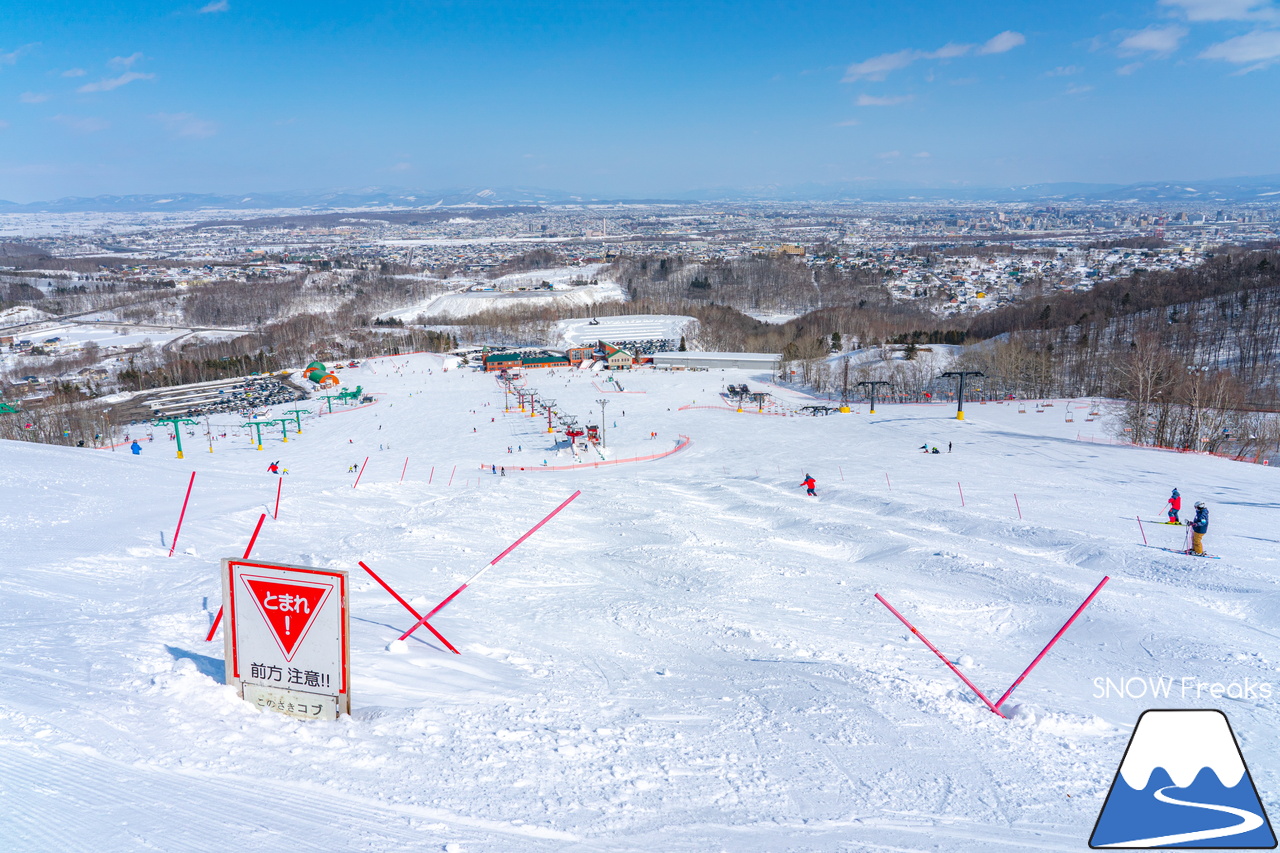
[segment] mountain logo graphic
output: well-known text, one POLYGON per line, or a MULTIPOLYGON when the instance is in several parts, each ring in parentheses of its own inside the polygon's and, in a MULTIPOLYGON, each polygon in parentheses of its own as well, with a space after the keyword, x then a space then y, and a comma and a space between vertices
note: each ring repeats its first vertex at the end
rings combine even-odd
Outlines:
POLYGON ((1092 849, 1143 849, 1166 848, 1211 849, 1275 849, 1277 841, 1226 715, 1216 710, 1147 710, 1140 716, 1089 842, 1092 849))

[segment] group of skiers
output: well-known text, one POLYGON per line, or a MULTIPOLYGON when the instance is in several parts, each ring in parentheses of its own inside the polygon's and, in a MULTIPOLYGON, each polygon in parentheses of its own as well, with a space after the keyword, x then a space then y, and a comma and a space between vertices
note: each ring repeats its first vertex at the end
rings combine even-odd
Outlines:
MULTIPOLYGON (((1206 504, 1202 501, 1197 501, 1194 506, 1196 513, 1193 519, 1184 523, 1190 528, 1191 538, 1191 547, 1187 549, 1187 553, 1198 556, 1204 556, 1203 543, 1203 536, 1207 533, 1209 516, 1206 504)), ((1168 524, 1182 524, 1179 518, 1182 500, 1178 489, 1174 488, 1170 497, 1167 501, 1168 511, 1168 524)))

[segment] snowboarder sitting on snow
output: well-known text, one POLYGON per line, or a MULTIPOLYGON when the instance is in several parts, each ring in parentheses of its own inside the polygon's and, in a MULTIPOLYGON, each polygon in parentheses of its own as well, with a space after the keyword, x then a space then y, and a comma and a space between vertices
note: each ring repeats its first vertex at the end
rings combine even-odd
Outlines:
POLYGON ((1202 544, 1203 536, 1207 532, 1208 522, 1208 513, 1207 506, 1202 502, 1197 502, 1195 506, 1196 512, 1195 518, 1187 524, 1191 527, 1192 535, 1192 548, 1188 553, 1198 556, 1204 556, 1202 544))
POLYGON ((939 450, 935 445, 930 452, 930 453, 935 454, 939 454, 940 452, 939 450))
POLYGON ((274 474, 279 474, 279 466, 278 462, 272 462, 268 467, 268 472, 274 474))
POLYGON ((1171 497, 1167 500, 1168 508, 1168 523, 1172 524, 1176 524, 1180 523, 1178 515, 1181 508, 1181 498, 1178 490, 1174 487, 1171 497))
POLYGON ((807 489, 807 494, 811 496, 816 496, 816 483, 813 477, 806 473, 805 478, 801 485, 807 489))

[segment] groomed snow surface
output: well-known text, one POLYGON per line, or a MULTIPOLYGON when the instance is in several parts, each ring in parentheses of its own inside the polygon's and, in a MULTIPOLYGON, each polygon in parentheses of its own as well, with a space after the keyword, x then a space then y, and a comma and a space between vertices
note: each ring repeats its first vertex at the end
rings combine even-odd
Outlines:
MULTIPOLYGON (((1140 712, 1149 707, 1223 708, 1229 715, 1264 803, 1275 813, 1280 735, 1273 698, 1217 699, 1174 688, 1168 698, 1101 697, 1093 679, 1171 678, 1223 684, 1276 683, 1279 659, 1275 471, 1219 459, 1075 440, 1103 423, 1065 422, 1063 401, 1041 413, 970 403, 962 423, 948 406, 880 406, 876 416, 780 417, 684 406, 719 406, 722 385, 763 380, 751 372, 627 373, 627 394, 610 394, 605 423, 612 459, 658 453, 688 434, 691 447, 660 461, 556 472, 480 474, 480 463, 519 467, 570 463, 552 450, 544 419, 506 412, 496 380, 423 355, 370 361, 342 378, 379 395, 377 404, 308 419, 286 445, 272 429, 263 453, 243 436, 218 441, 211 455, 201 436, 185 436, 185 461, 158 428, 142 454, 0 442, 0 520, 7 544, 0 559, 0 846, 6 851, 760 851, 1082 851, 1140 712), (220 598, 219 559, 241 556, 260 513, 272 511, 278 480, 264 469, 277 458, 287 470, 278 520, 267 519, 253 553, 260 560, 349 570, 352 583, 352 716, 310 723, 255 709, 222 684, 222 641, 203 642, 220 598), (454 656, 421 630, 404 647, 390 645, 413 620, 356 566, 363 559, 424 613, 578 488, 584 494, 431 621, 463 654, 454 656), (1171 487, 1213 507, 1207 547, 1222 560, 1199 560, 1142 546, 1134 515, 1157 519, 1171 487), (993 698, 1001 694, 1105 574, 1113 579, 996 717, 872 596, 879 591, 993 698), (175 556, 166 556, 191 471, 198 472, 175 556), (817 477, 817 499, 798 486, 805 472, 817 477), (348 468, 371 457, 357 489, 348 468)), ((599 422, 597 376, 533 371, 529 383, 585 424, 599 422)), ((1152 545, 1181 546, 1183 528, 1147 525, 1152 545)))

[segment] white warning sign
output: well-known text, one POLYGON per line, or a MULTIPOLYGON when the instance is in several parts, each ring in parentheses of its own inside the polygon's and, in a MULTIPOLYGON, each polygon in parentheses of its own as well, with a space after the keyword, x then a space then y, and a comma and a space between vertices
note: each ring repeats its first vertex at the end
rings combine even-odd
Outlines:
POLYGON ((223 561, 223 592, 228 622, 224 636, 227 684, 235 686, 245 700, 263 708, 306 719, 335 719, 339 713, 349 713, 348 577, 346 572, 227 559, 223 561))

